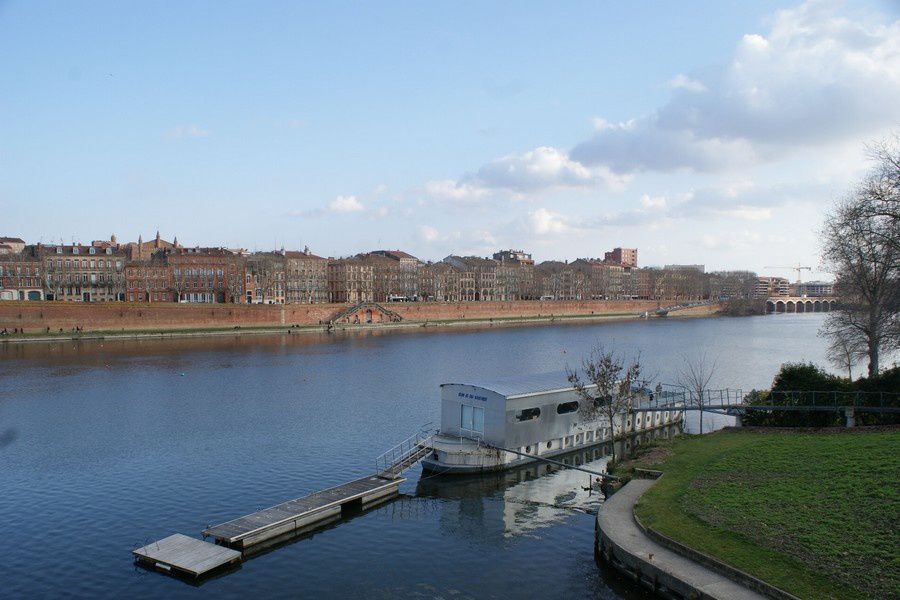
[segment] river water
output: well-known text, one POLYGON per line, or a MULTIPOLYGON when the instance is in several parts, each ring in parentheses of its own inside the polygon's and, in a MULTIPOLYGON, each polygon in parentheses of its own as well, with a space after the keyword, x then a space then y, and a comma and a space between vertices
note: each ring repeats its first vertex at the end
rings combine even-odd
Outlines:
MULTIPOLYGON (((235 571, 195 586, 132 566, 130 550, 176 532, 196 536, 206 526, 372 472, 374 456, 438 417, 438 386, 441 382, 560 370, 574 364, 597 342, 630 353, 641 351, 645 366, 663 382, 672 382, 684 356, 703 352, 719 361, 714 384, 747 390, 769 385, 781 362, 803 360, 824 363, 822 344, 816 336, 822 314, 441 330, 75 342, 0 345, 0 517, 3 528, 1 587, 4 597, 245 597, 254 593, 263 597, 621 598, 644 597, 614 575, 599 571, 592 558, 593 512, 601 499, 585 490, 585 474, 524 469, 500 476, 420 479, 419 469, 410 470, 401 499, 254 558, 235 571)), ((602 453, 581 458, 600 467, 605 462, 602 453)))

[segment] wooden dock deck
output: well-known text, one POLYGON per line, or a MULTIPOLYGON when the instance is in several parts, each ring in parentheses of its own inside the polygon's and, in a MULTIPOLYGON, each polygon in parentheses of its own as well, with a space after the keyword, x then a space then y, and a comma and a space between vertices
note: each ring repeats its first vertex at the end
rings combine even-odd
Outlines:
POLYGON ((239 563, 242 559, 241 553, 228 548, 176 533, 168 537, 132 551, 136 562, 149 567, 179 575, 198 578, 218 568, 239 563))
POLYGON ((308 530, 323 522, 338 517, 345 508, 352 506, 366 508, 397 495, 399 486, 405 479, 401 478, 389 479, 374 474, 341 485, 323 490, 208 528, 202 532, 204 537, 213 537, 220 544, 240 549, 286 534, 308 530))

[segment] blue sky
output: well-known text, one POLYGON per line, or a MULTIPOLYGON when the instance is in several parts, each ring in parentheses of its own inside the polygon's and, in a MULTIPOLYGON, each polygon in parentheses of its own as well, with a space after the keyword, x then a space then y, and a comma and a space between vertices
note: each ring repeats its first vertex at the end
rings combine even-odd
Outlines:
POLYGON ((753 268, 794 263, 817 264, 815 232, 825 210, 866 168, 864 144, 900 128, 900 11, 892 2, 761 2, 533 3, 402 3, 0 2, 0 233, 38 241, 148 238, 157 230, 188 245, 226 245, 260 249, 309 247, 318 254, 336 256, 381 247, 403 248, 425 259, 440 259, 451 251, 483 255, 504 247, 524 248, 540 259, 598 256, 615 245, 638 246, 641 264, 705 263, 712 268, 753 268))

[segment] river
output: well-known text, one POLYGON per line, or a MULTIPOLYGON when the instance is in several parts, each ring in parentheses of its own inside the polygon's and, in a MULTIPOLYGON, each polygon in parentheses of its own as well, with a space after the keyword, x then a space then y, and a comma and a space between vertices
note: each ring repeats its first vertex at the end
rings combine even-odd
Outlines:
POLYGON ((238 570, 195 586, 132 566, 130 550, 175 532, 196 535, 206 526, 372 472, 374 456, 438 417, 438 386, 441 382, 558 370, 573 364, 597 342, 627 353, 641 352, 646 368, 664 382, 672 382, 683 358, 702 351, 719 360, 714 384, 745 389, 768 386, 783 361, 810 360, 824 365, 822 342, 816 336, 823 314, 784 314, 771 316, 488 328, 136 340, 0 344, 0 519, 4 530, 1 584, 5 597, 245 597, 254 593, 263 597, 625 598, 644 597, 613 574, 598 571, 592 556, 593 516, 600 498, 581 489, 587 476, 563 472, 544 475, 525 470, 498 477, 422 480, 418 468, 410 471, 399 500, 245 562, 238 570))

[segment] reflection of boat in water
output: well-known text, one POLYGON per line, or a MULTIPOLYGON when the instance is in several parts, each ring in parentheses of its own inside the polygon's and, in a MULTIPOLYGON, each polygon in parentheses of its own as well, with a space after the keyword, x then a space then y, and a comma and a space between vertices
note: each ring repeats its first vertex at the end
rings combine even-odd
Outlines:
MULTIPOLYGON (((535 376, 524 376, 476 384, 446 383, 441 385, 441 429, 430 441, 431 452, 422 461, 424 470, 437 473, 465 473, 498 471, 600 445, 628 435, 652 430, 679 422, 682 417, 681 405, 673 402, 670 410, 648 410, 652 394, 643 394, 637 406, 622 412, 611 423, 604 417, 585 419, 582 400, 563 372, 535 376)), ((595 386, 586 386, 587 391, 595 390, 595 386)), ((597 398, 594 403, 602 403, 603 399, 597 398)))
MULTIPOLYGON (((450 477, 438 477, 423 474, 415 489, 415 501, 453 500, 449 503, 439 503, 436 508, 440 513, 440 522, 446 527, 477 538, 492 537, 498 540, 502 537, 525 535, 571 517, 574 512, 594 513, 604 498, 589 474, 561 466, 536 461, 526 464, 520 464, 503 470, 450 477)), ((603 472, 611 456, 611 442, 575 450, 558 456, 554 459, 565 465, 580 466, 603 472)), ((630 455, 634 448, 653 439, 670 437, 680 432, 679 424, 642 432, 616 441, 616 456, 630 455)))

